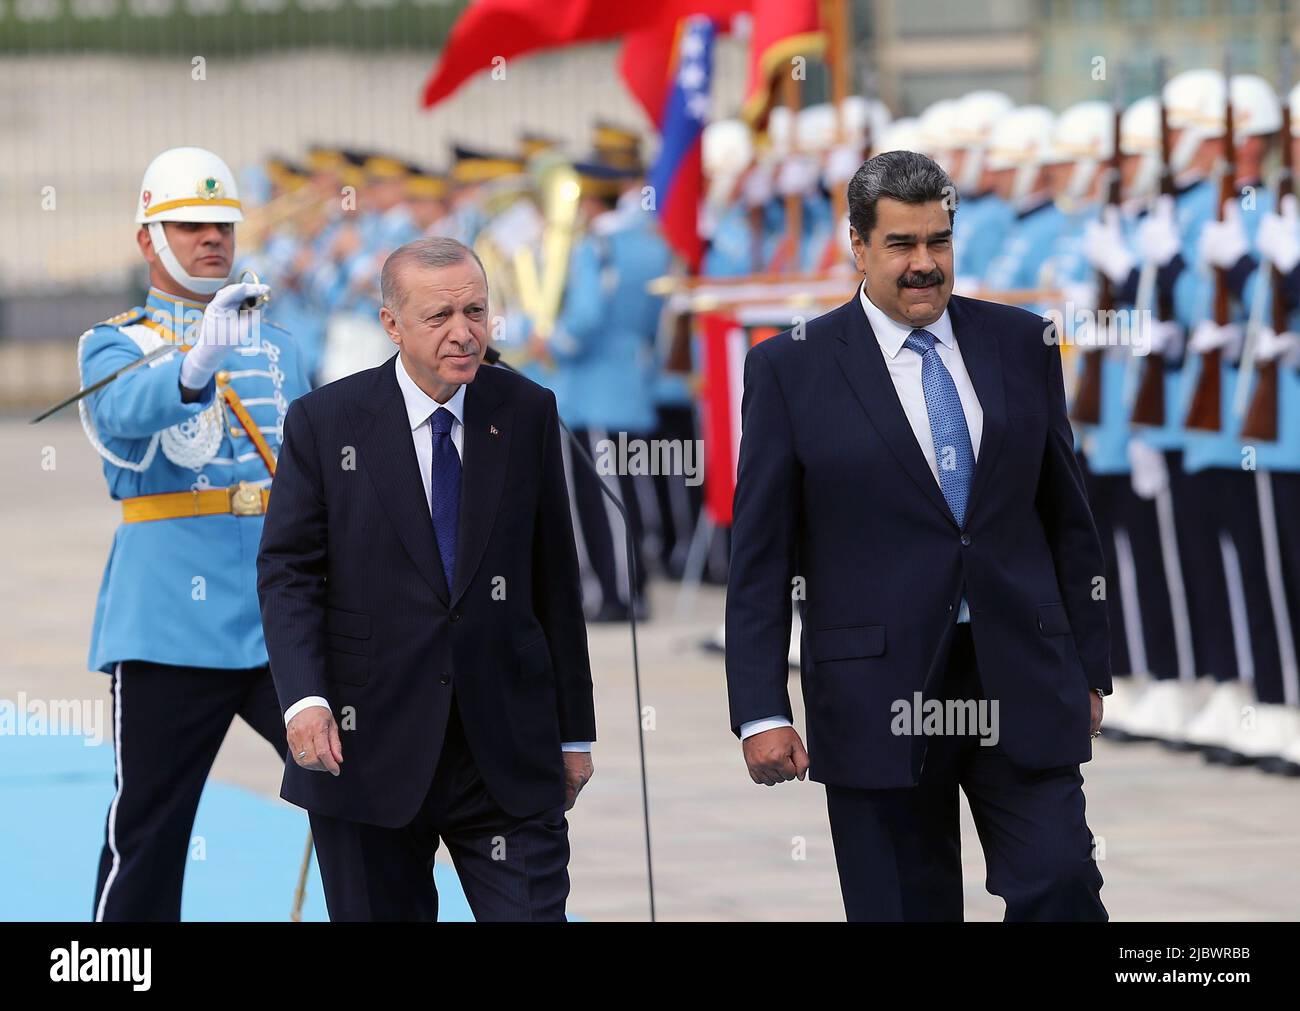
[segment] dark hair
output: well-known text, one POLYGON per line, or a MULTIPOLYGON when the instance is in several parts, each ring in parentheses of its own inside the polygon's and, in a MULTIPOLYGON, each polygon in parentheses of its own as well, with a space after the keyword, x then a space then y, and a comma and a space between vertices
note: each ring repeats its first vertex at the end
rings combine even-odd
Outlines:
POLYGON ((882 196, 910 204, 920 204, 935 201, 941 201, 949 212, 950 224, 954 221, 958 198, 956 186, 946 172, 930 158, 917 152, 898 150, 878 154, 863 163, 848 184, 847 199, 850 224, 865 243, 877 220, 877 202, 882 196))

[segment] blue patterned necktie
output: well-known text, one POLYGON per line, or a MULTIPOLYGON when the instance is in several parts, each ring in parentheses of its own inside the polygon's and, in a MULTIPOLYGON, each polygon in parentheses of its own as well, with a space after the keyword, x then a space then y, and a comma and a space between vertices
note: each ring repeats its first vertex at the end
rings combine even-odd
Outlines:
POLYGON ((429 422, 432 435, 432 459, 431 478, 432 520, 436 539, 449 591, 452 587, 455 564, 461 476, 461 461, 450 434, 455 420, 454 415, 445 408, 440 408, 432 414, 429 422))
POLYGON ((923 393, 929 418, 941 489, 959 526, 963 525, 975 462, 970 435, 961 402, 954 381, 935 348, 935 336, 923 329, 916 329, 908 336, 903 345, 921 356, 923 393))

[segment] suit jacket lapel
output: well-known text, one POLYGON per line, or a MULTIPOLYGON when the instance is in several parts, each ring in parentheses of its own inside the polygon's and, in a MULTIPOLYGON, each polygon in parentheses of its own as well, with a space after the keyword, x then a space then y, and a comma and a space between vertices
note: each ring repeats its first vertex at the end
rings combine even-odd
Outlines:
POLYGON ((923 495, 955 525, 955 519, 927 462, 903 410, 880 348, 860 301, 856 294, 851 302, 842 307, 837 359, 856 397, 893 455, 923 495))
POLYGON ((457 541, 457 554, 451 597, 452 605, 459 601, 478 568, 492 529, 505 483, 510 442, 509 405, 501 402, 490 384, 477 379, 467 387, 464 405, 464 461, 457 541))
POLYGON ((358 447, 358 462, 373 484, 379 500, 416 566, 443 602, 449 603, 449 593, 435 538, 426 495, 420 474, 404 399, 396 379, 395 356, 376 371, 376 379, 368 398, 355 400, 351 406, 372 418, 368 428, 358 426, 365 434, 358 447))
POLYGON ((980 326, 974 319, 967 300, 955 295, 949 302, 949 314, 964 364, 971 379, 983 413, 981 444, 969 493, 966 512, 969 517, 994 468, 1005 435, 1007 414, 998 337, 980 326))

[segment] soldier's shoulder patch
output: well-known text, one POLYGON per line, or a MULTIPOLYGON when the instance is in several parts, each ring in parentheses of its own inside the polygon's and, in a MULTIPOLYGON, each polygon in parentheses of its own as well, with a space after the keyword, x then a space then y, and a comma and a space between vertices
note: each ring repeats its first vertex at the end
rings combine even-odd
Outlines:
POLYGON ((146 318, 147 313, 144 307, 135 307, 101 321, 97 326, 109 326, 118 327, 138 322, 146 318))

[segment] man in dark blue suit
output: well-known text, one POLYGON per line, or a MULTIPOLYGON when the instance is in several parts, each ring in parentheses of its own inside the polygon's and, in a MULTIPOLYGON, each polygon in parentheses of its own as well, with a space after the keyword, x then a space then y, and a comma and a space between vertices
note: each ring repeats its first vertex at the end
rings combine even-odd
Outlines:
POLYGON ((316 390, 291 405, 258 561, 258 586, 271 670, 285 718, 290 754, 281 796, 308 810, 332 920, 434 920, 438 911, 431 864, 440 839, 447 846, 476 919, 562 920, 569 886, 566 812, 591 774, 594 708, 576 554, 553 394, 508 371, 479 367, 487 346, 487 277, 473 252, 453 239, 431 237, 398 248, 383 266, 381 321, 400 352, 384 364, 316 390))
POLYGON ((1016 308, 951 295, 956 189, 944 171, 923 155, 901 151, 874 156, 859 169, 848 190, 852 246, 865 282, 851 301, 818 319, 755 346, 747 355, 726 626, 730 718, 754 782, 770 785, 808 775, 824 785, 846 912, 851 920, 962 919, 958 787, 966 793, 985 852, 988 890, 1005 899, 1007 920, 1105 919, 1079 771, 1101 726, 1102 695, 1111 691, 1103 559, 1072 445, 1056 333, 1044 319, 1016 308), (792 599, 800 600, 802 683, 807 715, 807 750, 791 724, 787 662, 792 599))

